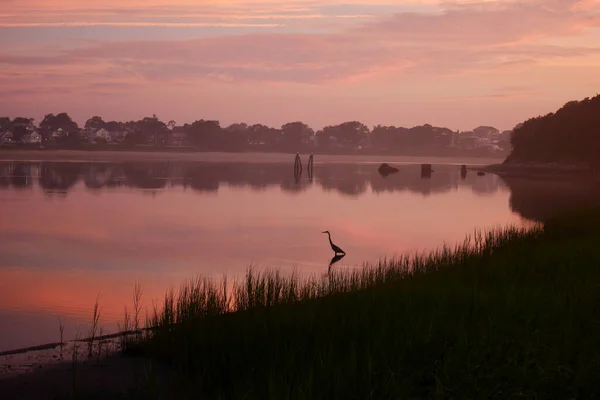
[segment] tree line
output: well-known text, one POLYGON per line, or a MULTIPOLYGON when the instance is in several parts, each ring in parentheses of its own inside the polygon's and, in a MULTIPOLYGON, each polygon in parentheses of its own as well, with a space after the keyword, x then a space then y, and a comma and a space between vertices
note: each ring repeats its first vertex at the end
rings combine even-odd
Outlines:
POLYGON ((529 119, 515 128, 511 137, 512 151, 505 162, 572 162, 600 163, 600 94, 592 98, 586 98, 580 101, 570 101, 554 113, 529 119))
MULTIPOLYGON (((345 150, 358 151, 370 148, 392 153, 399 150, 414 149, 445 149, 452 145, 457 133, 447 128, 426 124, 409 128, 378 125, 371 128, 358 121, 349 121, 334 125, 326 126, 316 132, 308 125, 300 121, 290 122, 276 128, 260 124, 235 123, 225 127, 221 126, 219 121, 202 119, 179 126, 172 120, 165 123, 155 115, 135 121, 106 121, 99 116, 90 117, 81 129, 75 121, 66 113, 46 115, 36 128, 46 143, 51 137, 53 145, 75 148, 86 142, 86 135, 103 128, 110 132, 124 132, 122 145, 131 147, 141 145, 168 146, 170 137, 175 134, 184 134, 186 145, 192 148, 213 151, 240 151, 259 147, 264 150, 283 151, 309 151, 317 148, 321 150, 345 150), (52 134, 60 130, 62 135, 52 134)), ((0 118, 0 132, 10 130, 15 141, 19 144, 20 139, 34 124, 32 119, 20 117, 13 120, 6 118, 0 118)))

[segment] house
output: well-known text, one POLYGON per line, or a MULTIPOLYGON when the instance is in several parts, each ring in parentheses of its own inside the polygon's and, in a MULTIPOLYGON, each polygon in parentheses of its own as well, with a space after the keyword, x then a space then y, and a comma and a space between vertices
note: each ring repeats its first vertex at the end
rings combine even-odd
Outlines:
POLYGON ((42 140, 42 136, 36 131, 31 131, 22 136, 21 141, 21 143, 28 144, 41 144, 42 140))
POLYGON ((3 133, 0 133, 0 145, 4 144, 13 143, 14 143, 14 136, 12 132, 11 131, 7 131, 3 133))
POLYGON ((108 130, 108 133, 110 137, 110 140, 115 143, 122 143, 127 135, 127 132, 123 130, 108 130))
POLYGON ((187 144, 187 132, 181 127, 176 127, 170 132, 169 132, 167 141, 170 146, 183 146, 187 144))
POLYGON ((100 128, 100 129, 93 131, 92 133, 88 134, 87 138, 90 142, 95 143, 107 143, 111 141, 111 136, 109 131, 104 128, 100 128))

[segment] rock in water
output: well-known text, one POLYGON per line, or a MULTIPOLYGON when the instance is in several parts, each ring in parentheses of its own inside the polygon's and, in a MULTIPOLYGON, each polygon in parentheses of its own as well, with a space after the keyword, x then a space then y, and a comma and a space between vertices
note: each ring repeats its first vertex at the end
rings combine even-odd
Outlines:
POLYGON ((387 163, 382 163, 379 168, 378 170, 381 175, 385 177, 391 174, 395 173, 399 171, 399 169, 394 167, 389 166, 387 163))

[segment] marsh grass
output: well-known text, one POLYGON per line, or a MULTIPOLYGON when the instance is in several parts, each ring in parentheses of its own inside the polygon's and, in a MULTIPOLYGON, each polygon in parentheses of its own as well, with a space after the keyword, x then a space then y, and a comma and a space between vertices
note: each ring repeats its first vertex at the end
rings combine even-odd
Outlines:
POLYGON ((92 358, 93 347, 94 341, 98 332, 101 311, 99 307, 99 294, 96 298, 93 309, 92 318, 89 335, 88 346, 88 358, 92 358))
POLYGON ((200 276, 167 293, 161 308, 155 307, 150 323, 153 328, 144 350, 155 360, 169 363, 187 379, 183 396, 210 398, 280 399, 395 398, 577 398, 598 396, 597 373, 600 368, 600 235, 595 228, 600 224, 600 212, 593 223, 583 217, 584 224, 552 221, 544 226, 498 228, 488 231, 477 231, 456 246, 389 259, 355 270, 334 270, 325 277, 300 278, 297 274, 285 276, 276 271, 248 270, 244 279, 230 283, 224 278, 217 282, 200 276))
POLYGON ((73 350, 71 358, 71 370, 72 374, 71 379, 72 383, 71 387, 72 391, 72 397, 73 399, 77 398, 77 367, 78 361, 79 341, 80 335, 79 331, 77 331, 73 345, 73 350))
POLYGON ((64 336, 64 331, 65 325, 64 327, 64 322, 60 317, 58 322, 59 324, 60 345, 60 359, 64 358, 63 357, 64 336))

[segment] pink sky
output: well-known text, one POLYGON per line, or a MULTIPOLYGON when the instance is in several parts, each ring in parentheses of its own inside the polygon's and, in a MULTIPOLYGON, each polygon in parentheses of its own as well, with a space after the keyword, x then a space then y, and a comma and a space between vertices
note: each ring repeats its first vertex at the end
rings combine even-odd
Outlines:
POLYGON ((45 113, 66 111, 81 124, 92 115, 119 120, 138 119, 155 113, 162 119, 183 123, 201 119, 218 119, 225 125, 233 122, 264 123, 275 126, 300 119, 316 128, 349 120, 359 120, 371 126, 379 123, 407 126, 428 123, 466 130, 485 123, 507 130, 527 118, 555 110, 567 101, 596 95, 600 88, 600 0, 446 1, 338 0, 170 0, 3 0, 0 23, 0 115, 34 117, 39 122, 45 113))

